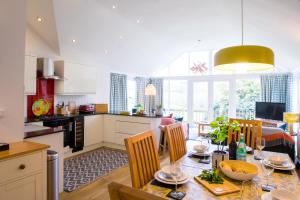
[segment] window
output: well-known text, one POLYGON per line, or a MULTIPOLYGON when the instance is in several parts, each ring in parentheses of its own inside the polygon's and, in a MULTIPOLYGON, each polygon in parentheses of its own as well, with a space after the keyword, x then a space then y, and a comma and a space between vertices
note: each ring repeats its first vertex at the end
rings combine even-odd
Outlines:
POLYGON ((179 57, 174 61, 170 64, 169 75, 172 76, 184 76, 188 75, 188 67, 189 57, 188 53, 185 53, 179 57))
POLYGON ((206 121, 208 120, 208 111, 209 107, 208 102, 208 82, 194 82, 193 87, 193 121, 197 122, 206 121))
POLYGON ((214 83, 214 89, 213 108, 214 118, 215 118, 219 116, 228 116, 229 106, 229 82, 227 81, 217 81, 215 82, 214 83))
POLYGON ((254 119, 255 117, 255 102, 260 100, 260 80, 258 79, 238 79, 236 82, 236 116, 237 118, 250 119, 254 119))
POLYGON ((187 118, 187 81, 185 80, 164 80, 163 97, 163 103, 165 110, 168 114, 172 112, 175 117, 183 117, 185 121, 187 118))
POLYGON ((128 100, 127 101, 127 105, 128 111, 132 111, 130 110, 135 107, 136 103, 136 81, 133 79, 128 78, 127 81, 127 96, 128 100))
POLYGON ((208 51, 203 51, 199 52, 191 52, 189 55, 189 74, 192 75, 199 75, 208 74, 210 64, 210 52, 208 51))

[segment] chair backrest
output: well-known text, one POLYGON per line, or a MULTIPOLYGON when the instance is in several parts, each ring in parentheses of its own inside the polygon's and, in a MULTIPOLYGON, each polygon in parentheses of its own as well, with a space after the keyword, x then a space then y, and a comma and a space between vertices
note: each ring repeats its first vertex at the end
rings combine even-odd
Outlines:
POLYGON ((125 142, 129 160, 130 172, 131 173, 132 185, 135 188, 141 188, 154 178, 154 173, 160 169, 160 165, 158 153, 156 144, 154 136, 151 130, 146 132, 135 135, 125 139, 125 142))
MULTIPOLYGON (((262 136, 262 122, 258 120, 253 120, 235 119, 231 119, 229 120, 230 122, 237 121, 240 125, 240 131, 236 132, 235 131, 236 136, 236 140, 239 141, 240 137, 240 133, 243 133, 246 145, 252 148, 256 148, 256 138, 261 138, 262 136)), ((233 131, 229 129, 228 134, 228 140, 230 143, 231 139, 231 135, 233 132, 233 131)))
POLYGON ((187 153, 186 147, 186 143, 184 131, 181 123, 177 123, 166 126, 165 128, 170 155, 170 161, 173 162, 177 161, 179 159, 187 153))
POLYGON ((110 200, 164 200, 164 198, 159 197, 138 189, 133 188, 117 183, 113 182, 108 185, 110 200))

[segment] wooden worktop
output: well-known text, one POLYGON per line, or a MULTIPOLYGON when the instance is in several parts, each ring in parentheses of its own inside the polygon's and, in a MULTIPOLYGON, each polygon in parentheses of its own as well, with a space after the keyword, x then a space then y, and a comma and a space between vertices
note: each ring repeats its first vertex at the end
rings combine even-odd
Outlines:
POLYGON ((0 151, 0 160, 18 156, 23 155, 37 151, 43 150, 48 148, 51 146, 47 145, 33 142, 25 141, 20 141, 22 142, 18 142, 9 144, 9 150, 4 151, 0 151))

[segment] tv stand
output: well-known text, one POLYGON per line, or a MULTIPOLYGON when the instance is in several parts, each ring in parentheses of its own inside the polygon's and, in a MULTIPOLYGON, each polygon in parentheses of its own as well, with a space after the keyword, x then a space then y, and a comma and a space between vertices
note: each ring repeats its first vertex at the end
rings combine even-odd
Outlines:
POLYGON ((255 120, 256 120, 262 121, 262 126, 269 127, 279 127, 285 124, 285 122, 281 121, 274 120, 268 119, 256 118, 255 120))

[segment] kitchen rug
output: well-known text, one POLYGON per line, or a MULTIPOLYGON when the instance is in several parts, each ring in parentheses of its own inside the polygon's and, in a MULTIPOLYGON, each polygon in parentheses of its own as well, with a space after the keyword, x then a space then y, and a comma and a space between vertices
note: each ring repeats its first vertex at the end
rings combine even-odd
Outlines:
POLYGON ((103 176, 109 173, 113 170, 124 166, 128 164, 128 160, 127 153, 124 151, 105 147, 101 147, 101 148, 88 152, 82 154, 71 158, 64 161, 64 192, 70 192, 103 176))

